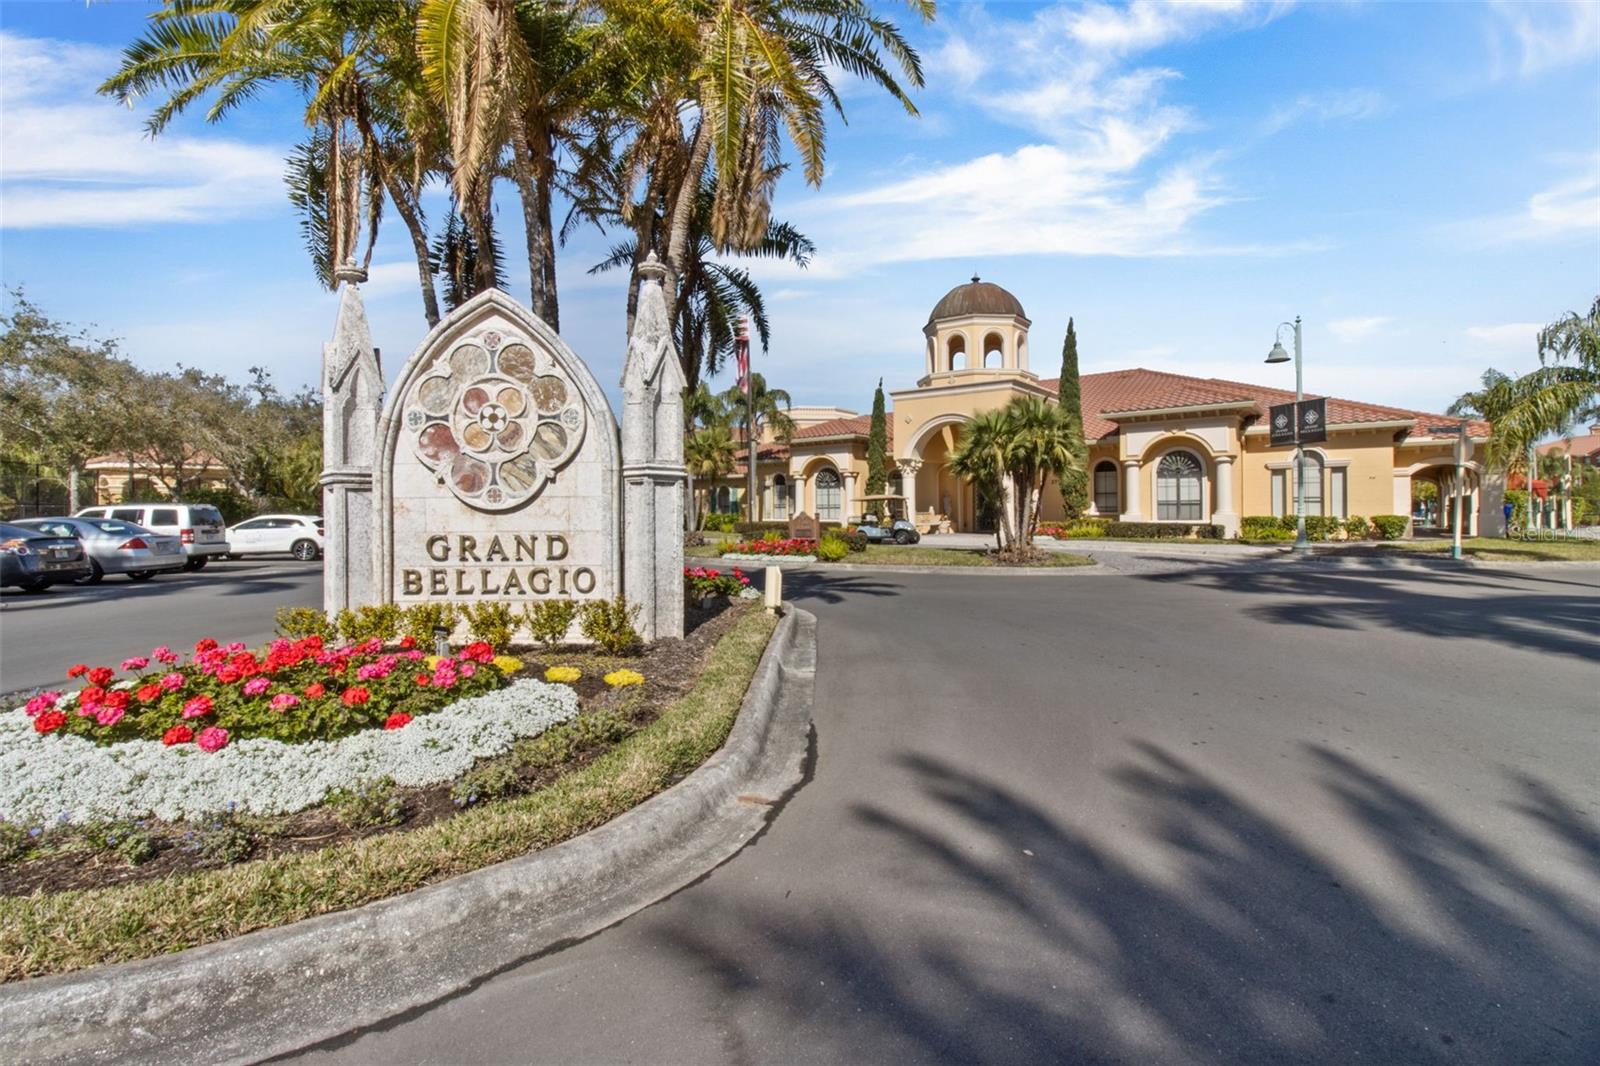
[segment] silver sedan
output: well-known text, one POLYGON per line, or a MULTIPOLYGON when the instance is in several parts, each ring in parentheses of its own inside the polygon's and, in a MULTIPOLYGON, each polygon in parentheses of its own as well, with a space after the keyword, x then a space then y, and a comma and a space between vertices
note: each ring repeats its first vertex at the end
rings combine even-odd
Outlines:
POLYGON ((175 536, 160 534, 129 522, 105 518, 62 518, 21 519, 11 524, 56 536, 73 536, 80 540, 89 559, 92 573, 76 582, 80 584, 96 584, 107 574, 125 574, 134 582, 146 581, 161 571, 181 570, 187 561, 180 539, 175 536))

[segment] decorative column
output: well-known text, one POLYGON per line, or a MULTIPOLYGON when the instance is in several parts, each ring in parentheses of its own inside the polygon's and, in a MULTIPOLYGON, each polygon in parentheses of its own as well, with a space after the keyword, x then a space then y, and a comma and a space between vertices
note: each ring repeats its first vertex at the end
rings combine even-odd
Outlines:
POLYGON ((916 498, 916 477, 923 464, 921 459, 902 459, 897 461, 897 466, 902 477, 902 483, 906 499, 907 515, 909 520, 915 524, 917 511, 916 498))
POLYGON ((1234 456, 1224 455, 1215 457, 1217 506, 1212 516, 1213 523, 1223 526, 1225 538, 1231 538, 1239 532, 1240 520, 1235 504, 1233 478, 1234 456))
POLYGON ((323 467, 318 481, 323 489, 324 537, 324 610, 331 615, 342 609, 375 604, 382 598, 377 588, 372 491, 384 382, 358 285, 368 278, 365 270, 348 261, 334 270, 340 296, 333 339, 324 345, 322 377, 324 401, 323 422, 323 467))
POLYGON ((848 525, 855 501, 855 488, 858 476, 853 472, 841 471, 843 482, 844 501, 841 510, 841 520, 843 524, 848 525))
POLYGON ((1140 484, 1141 464, 1139 459, 1122 459, 1124 475, 1123 511, 1120 517, 1122 521, 1143 521, 1140 497, 1140 484))
POLYGON ((791 478, 794 496, 791 516, 803 512, 815 517, 814 508, 809 506, 806 494, 806 485, 807 477, 803 474, 793 474, 791 478))
POLYGON ((633 333, 629 340, 622 379, 624 406, 621 431, 623 496, 623 591, 640 608, 639 629, 646 640, 683 637, 684 629, 683 544, 683 487, 685 483, 683 397, 686 384, 672 335, 662 283, 667 271, 652 252, 639 268, 640 291, 633 333))
POLYGON ((1411 509, 1411 478, 1408 470, 1400 469, 1395 469, 1393 473, 1393 480, 1392 513, 1407 516, 1408 523, 1404 535, 1408 537, 1412 534, 1411 509))

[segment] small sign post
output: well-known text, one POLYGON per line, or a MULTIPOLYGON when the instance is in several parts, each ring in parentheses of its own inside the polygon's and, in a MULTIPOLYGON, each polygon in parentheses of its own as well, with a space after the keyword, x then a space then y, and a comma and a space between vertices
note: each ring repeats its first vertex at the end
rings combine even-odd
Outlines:
POLYGON ((817 519, 805 512, 799 512, 792 517, 789 522, 789 538, 794 539, 818 540, 820 535, 820 527, 817 519))

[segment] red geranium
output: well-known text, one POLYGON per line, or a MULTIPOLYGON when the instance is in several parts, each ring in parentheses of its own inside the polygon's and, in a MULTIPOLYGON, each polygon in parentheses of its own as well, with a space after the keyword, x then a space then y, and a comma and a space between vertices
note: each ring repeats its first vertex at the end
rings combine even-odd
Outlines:
POLYGON ((94 685, 103 687, 109 684, 114 676, 114 671, 108 667, 100 666, 87 671, 88 680, 94 685))
POLYGON ((106 697, 107 693, 105 689, 98 686, 87 686, 79 692, 79 706, 94 706, 102 702, 106 697))
POLYGON ((162 735, 162 743, 167 746, 173 746, 179 744, 187 743, 193 739, 193 732, 187 725, 179 724, 170 728, 162 735))
POLYGON ((126 690, 119 689, 106 693, 103 702, 105 706, 119 710, 125 710, 130 700, 130 693, 126 690))
POLYGON ((430 675, 423 673, 419 673, 414 676, 415 684, 421 687, 428 687, 431 683, 430 675))
POLYGON ((158 699, 162 694, 162 687, 157 683, 151 683, 140 687, 136 692, 136 696, 140 702, 148 703, 158 699))
POLYGON ((342 702, 348 706, 356 706, 367 703, 370 698, 369 689, 357 686, 346 689, 341 696, 342 702))
POLYGON ((65 714, 56 710, 51 710, 40 713, 33 720, 33 724, 36 731, 41 734, 50 733, 62 727, 67 721, 65 714))
POLYGON ((242 676, 241 672, 235 667, 231 665, 226 665, 217 671, 216 678, 224 684, 232 684, 241 680, 242 676))
POLYGON ((486 642, 476 642, 467 645, 460 653, 459 658, 463 661, 471 661, 479 663, 490 663, 494 657, 494 649, 492 645, 486 642))
POLYGON ((86 664, 79 663, 70 667, 67 672, 67 677, 75 679, 82 676, 88 672, 89 668, 86 664))
POLYGON ((383 728, 386 730, 395 730, 403 727, 411 721, 413 716, 404 712, 395 712, 385 720, 383 728))
POLYGON ((202 638, 202 639, 195 644, 195 652, 202 653, 217 649, 218 643, 214 638, 202 638))
POLYGON ((315 699, 324 696, 326 692, 325 686, 320 681, 312 684, 305 689, 305 695, 309 698, 315 699))

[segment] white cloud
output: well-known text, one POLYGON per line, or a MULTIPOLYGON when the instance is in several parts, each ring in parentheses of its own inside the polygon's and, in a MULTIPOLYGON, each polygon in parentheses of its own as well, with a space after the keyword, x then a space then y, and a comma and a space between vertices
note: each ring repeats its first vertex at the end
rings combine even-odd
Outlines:
POLYGON ((1306 120, 1321 123, 1339 121, 1357 121, 1372 117, 1386 109, 1386 102, 1382 94, 1370 89, 1356 88, 1324 92, 1301 94, 1292 101, 1275 107, 1264 123, 1262 132, 1269 135, 1306 120))
POLYGON ((1349 343, 1360 341, 1372 336, 1393 320, 1388 316, 1367 316, 1341 319, 1330 321, 1327 327, 1330 333, 1340 342, 1349 343))
POLYGON ((1494 325, 1469 326, 1463 331, 1474 347, 1487 351, 1497 351, 1520 355, 1530 354, 1535 351, 1537 334, 1543 327, 1542 323, 1520 322, 1494 325))
POLYGON ((1552 69, 1591 60, 1600 55, 1600 7, 1591 0, 1579 0, 1511 3, 1499 0, 1490 7, 1492 17, 1489 32, 1492 77, 1499 78, 1510 76, 1531 77, 1552 69))
POLYGON ((0 202, 0 228, 111 227, 166 221, 210 221, 249 214, 283 203, 283 150, 220 137, 198 137, 170 134, 152 141, 143 133, 140 117, 95 94, 93 89, 116 65, 117 53, 108 49, 0 31, 0 202))
POLYGON ((1521 207, 1501 214, 1465 220, 1447 225, 1446 232, 1470 245, 1482 247, 1528 242, 1574 240, 1594 241, 1600 237, 1600 153, 1585 160, 1579 168, 1529 196, 1521 207))

